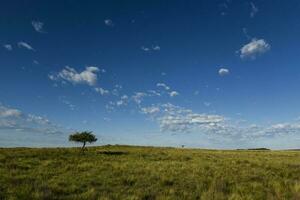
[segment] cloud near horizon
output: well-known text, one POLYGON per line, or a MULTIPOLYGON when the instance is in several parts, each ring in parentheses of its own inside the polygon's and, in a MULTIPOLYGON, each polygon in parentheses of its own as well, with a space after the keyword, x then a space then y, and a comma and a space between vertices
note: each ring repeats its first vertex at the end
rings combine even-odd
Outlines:
POLYGON ((300 133, 300 122, 298 121, 286 123, 278 123, 265 126, 259 126, 254 124, 243 126, 236 120, 233 120, 221 115, 214 114, 196 113, 191 110, 169 103, 153 105, 147 107, 141 107, 140 112, 148 116, 158 124, 162 132, 171 132, 179 134, 184 133, 197 132, 200 134, 211 136, 216 136, 220 139, 228 139, 234 142, 238 141, 249 142, 258 139, 289 136, 295 136, 300 133))
POLYGON ((60 134, 64 133, 64 129, 61 127, 52 123, 47 118, 31 114, 26 114, 21 111, 17 109, 8 107, 1 104, 0 105, 0 129, 5 130, 14 130, 20 132, 31 132, 45 134, 60 134))

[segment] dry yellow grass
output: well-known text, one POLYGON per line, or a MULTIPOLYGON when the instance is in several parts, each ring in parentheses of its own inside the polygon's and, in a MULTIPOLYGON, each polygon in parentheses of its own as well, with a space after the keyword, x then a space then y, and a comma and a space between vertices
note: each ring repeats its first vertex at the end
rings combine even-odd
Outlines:
POLYGON ((292 151, 226 151, 187 149, 116 146, 90 147, 85 154, 80 154, 79 149, 75 148, 31 149, 26 148, 0 149, 0 199, 114 199, 213 199, 217 200, 221 199, 242 200, 255 199, 259 200, 266 199, 300 199, 300 152, 292 151))

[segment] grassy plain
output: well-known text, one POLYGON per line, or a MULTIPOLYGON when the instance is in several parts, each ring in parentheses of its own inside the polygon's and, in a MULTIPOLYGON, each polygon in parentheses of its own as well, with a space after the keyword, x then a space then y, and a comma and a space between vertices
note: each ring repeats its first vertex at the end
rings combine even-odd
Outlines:
POLYGON ((187 149, 143 147, 117 146, 90 147, 84 155, 79 153, 79 148, 41 148, 37 149, 25 148, 0 149, 0 199, 86 199, 90 200, 97 199, 133 199, 149 200, 156 199, 189 199, 220 200, 224 199, 237 200, 249 200, 255 199, 259 200, 300 199, 300 152, 294 151, 230 151, 187 149))

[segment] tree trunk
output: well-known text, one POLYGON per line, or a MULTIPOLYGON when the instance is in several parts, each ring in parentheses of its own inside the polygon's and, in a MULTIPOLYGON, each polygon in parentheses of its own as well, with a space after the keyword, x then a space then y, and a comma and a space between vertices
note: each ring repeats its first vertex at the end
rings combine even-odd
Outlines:
POLYGON ((86 144, 86 142, 85 141, 83 143, 82 150, 83 152, 86 144))

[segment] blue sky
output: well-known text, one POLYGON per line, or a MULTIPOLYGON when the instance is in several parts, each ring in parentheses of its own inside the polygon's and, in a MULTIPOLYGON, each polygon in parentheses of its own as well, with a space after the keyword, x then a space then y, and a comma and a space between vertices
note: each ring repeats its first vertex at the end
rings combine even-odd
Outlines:
POLYGON ((190 147, 209 148, 233 148, 266 147, 278 149, 285 148, 300 148, 300 112, 298 87, 300 82, 299 56, 300 44, 300 1, 292 0, 287 3, 278 0, 270 1, 237 1, 233 0, 179 1, 31 1, 11 1, 2 1, 0 9, 0 67, 0 146, 64 146, 75 145, 67 141, 68 134, 75 131, 88 130, 94 131, 100 141, 95 144, 125 144, 171 146, 185 145, 190 147))

